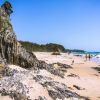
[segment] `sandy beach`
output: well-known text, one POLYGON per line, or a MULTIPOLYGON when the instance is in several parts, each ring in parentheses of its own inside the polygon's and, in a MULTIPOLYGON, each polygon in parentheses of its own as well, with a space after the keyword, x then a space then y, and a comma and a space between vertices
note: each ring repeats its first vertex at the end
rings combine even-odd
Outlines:
POLYGON ((96 63, 92 61, 85 61, 85 59, 78 57, 72 55, 72 54, 70 55, 62 53, 61 55, 51 55, 51 53, 43 52, 34 52, 34 53, 38 59, 44 61, 49 64, 54 63, 61 62, 59 63, 67 64, 72 66, 72 67, 70 70, 69 68, 67 72, 64 77, 65 78, 60 78, 60 77, 52 75, 53 80, 66 84, 68 88, 70 88, 72 91, 77 93, 81 95, 82 96, 88 97, 91 100, 100 100, 100 73, 99 73, 91 67, 99 67, 99 64, 96 63), (72 65, 71 65, 72 61, 73 60, 74 60, 74 64, 72 65))
POLYGON ((100 38, 100 0, 29 0, 31 1, 25 0, 18 0, 13 2, 13 0, 1 0, 0 3, 0 100, 100 100, 100 44, 99 46, 100 41, 99 36, 100 38), (67 53, 61 53, 65 51, 67 53))

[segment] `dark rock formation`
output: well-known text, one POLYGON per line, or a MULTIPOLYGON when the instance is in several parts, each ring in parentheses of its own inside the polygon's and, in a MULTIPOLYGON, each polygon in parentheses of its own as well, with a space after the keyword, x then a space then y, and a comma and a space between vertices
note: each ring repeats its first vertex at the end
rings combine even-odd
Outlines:
POLYGON ((63 65, 63 67, 59 62, 58 66, 62 66, 62 68, 61 67, 58 69, 53 67, 53 63, 52 65, 49 65, 42 61, 37 60, 36 56, 31 52, 28 51, 24 48, 22 46, 17 40, 15 33, 13 30, 13 28, 10 22, 10 17, 8 13, 6 12, 7 8, 5 8, 6 6, 4 5, 9 5, 8 8, 8 10, 12 10, 9 8, 12 8, 10 4, 7 2, 1 6, 0 11, 0 27, 1 25, 0 32, 0 54, 1 58, 5 60, 6 63, 11 64, 18 65, 24 68, 28 68, 41 69, 45 69, 49 71, 51 73, 55 75, 57 75, 63 78, 64 76, 64 70, 66 73, 66 69, 68 68, 68 66, 66 67, 66 65, 63 65))
MULTIPOLYGON (((0 81, 0 95, 1 93, 3 97, 4 96, 8 95, 12 98, 14 98, 14 100, 50 100, 46 97, 48 96, 41 96, 41 94, 39 94, 40 96, 35 99, 31 99, 33 98, 31 94, 30 96, 30 93, 34 93, 39 90, 37 90, 38 89, 40 88, 36 88, 38 87, 43 86, 41 87, 45 88, 45 93, 47 90, 49 97, 50 95, 51 100, 72 100, 70 99, 75 100, 87 100, 87 99, 81 96, 74 92, 70 91, 66 85, 65 84, 54 81, 51 77, 46 76, 39 74, 41 73, 37 74, 35 73, 31 70, 20 69, 22 70, 20 71, 16 70, 18 69, 12 68, 14 69, 7 67, 7 70, 4 72, 6 73, 4 77, 0 81), (32 82, 32 86, 30 86, 29 84, 25 84, 31 81, 32 82), (38 84, 37 85, 37 87, 35 87, 34 84, 38 84), (15 73, 13 74, 7 74, 9 73, 15 73), (35 90, 37 91, 34 91, 35 90), (31 92, 32 91, 34 92, 31 92)), ((44 91, 42 90, 40 90, 40 91, 44 91)))
MULTIPOLYGON (((4 2, 6 3, 2 5, 0 9, 0 56, 4 59, 5 59, 7 63, 12 64, 20 65, 21 66, 25 68, 29 68, 35 66, 36 66, 40 63, 39 62, 36 58, 34 54, 25 50, 18 41, 17 42, 16 36, 13 30, 12 26, 10 22, 10 17, 6 10, 8 9, 6 8, 5 8, 7 4, 7 2, 4 2)), ((10 5, 9 3, 8 5, 10 5)))
POLYGON ((66 69, 70 67, 70 66, 63 64, 58 63, 56 64, 60 67, 56 68, 55 68, 53 63, 49 65, 42 61, 37 60, 36 56, 31 52, 30 52, 23 48, 21 44, 18 42, 14 31, 10 22, 10 15, 12 12, 12 8, 8 1, 6 3, 1 6, 0 11, 0 68, 3 68, 1 72, 2 78, 0 81, 0 94, 4 95, 8 95, 15 100, 49 100, 47 97, 53 98, 50 100, 56 100, 57 98, 61 100, 63 100, 66 98, 74 100, 79 100, 79 98, 83 100, 87 100, 77 94, 68 90, 67 86, 64 84, 57 82, 53 81, 52 78, 49 77, 45 75, 41 75, 39 72, 35 73, 35 70, 40 71, 40 70, 44 70, 51 73, 52 74, 59 76, 63 78, 64 76, 64 72, 66 72, 66 69), (42 94, 43 95, 39 94, 39 96, 35 99, 31 99, 36 97, 32 96, 34 95, 29 95, 31 94, 38 93, 36 92, 42 91, 41 94, 43 91, 45 87, 48 94, 48 96, 46 97, 42 94), (22 67, 23 67, 22 69, 17 66, 18 69, 14 68, 13 68, 8 67, 8 64, 13 64, 13 67, 15 66, 14 65, 18 65, 22 67), (23 69, 26 68, 32 69, 30 70, 23 69), (19 68, 20 70, 20 71, 18 70, 19 68), (36 91, 34 91, 35 89, 36 91), (30 83, 32 84, 29 84, 30 83), (38 87, 40 88, 37 88, 38 87), (39 89, 41 90, 38 90, 39 89))
POLYGON ((97 73, 100 73, 100 67, 93 67, 93 69, 94 69, 99 72, 97 73))
POLYGON ((11 4, 7 1, 2 5, 2 9, 3 7, 5 11, 10 17, 11 12, 12 14, 13 12, 11 4))
POLYGON ((79 99, 84 100, 86 100, 86 98, 82 97, 76 93, 75 92, 71 92, 65 84, 53 81, 50 77, 45 77, 40 75, 36 75, 38 76, 34 77, 34 81, 35 79, 37 83, 38 81, 42 86, 46 88, 50 97, 54 100, 59 99, 57 100, 61 99, 59 100, 64 100, 66 98, 74 100, 74 99, 77 100, 81 100, 79 99))

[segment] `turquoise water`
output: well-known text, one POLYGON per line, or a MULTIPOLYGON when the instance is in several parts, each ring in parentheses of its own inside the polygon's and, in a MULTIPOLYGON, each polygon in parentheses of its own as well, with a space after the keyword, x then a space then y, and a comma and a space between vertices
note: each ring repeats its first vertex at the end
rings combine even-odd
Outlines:
POLYGON ((88 54, 96 55, 100 54, 100 52, 85 52, 88 54))
POLYGON ((74 52, 71 54, 87 54, 96 55, 100 54, 100 52, 83 52, 85 53, 81 52, 74 52))
POLYGON ((95 56, 100 55, 100 52, 87 52, 83 53, 79 52, 74 52, 71 54, 80 55, 80 57, 84 57, 85 54, 89 54, 93 56, 90 60, 95 62, 99 64, 100 64, 100 58, 96 58, 95 56))

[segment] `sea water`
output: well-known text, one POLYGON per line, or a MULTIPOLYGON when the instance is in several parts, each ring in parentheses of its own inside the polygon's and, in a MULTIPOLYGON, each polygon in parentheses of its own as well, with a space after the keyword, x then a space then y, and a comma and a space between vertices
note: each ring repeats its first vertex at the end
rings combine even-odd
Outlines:
POLYGON ((99 64, 100 64, 100 52, 83 52, 85 53, 81 52, 74 52, 71 54, 77 55, 78 57, 78 55, 83 58, 86 54, 88 54, 92 55, 92 59, 91 57, 90 61, 93 61, 99 64))

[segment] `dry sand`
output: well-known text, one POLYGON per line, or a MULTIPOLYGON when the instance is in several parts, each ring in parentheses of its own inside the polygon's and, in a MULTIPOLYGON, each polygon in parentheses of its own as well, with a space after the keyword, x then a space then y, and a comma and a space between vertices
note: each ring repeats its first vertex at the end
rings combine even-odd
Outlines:
POLYGON ((99 74, 96 70, 92 69, 92 67, 96 67, 98 66, 99 68, 98 64, 92 61, 85 61, 85 59, 71 55, 66 54, 62 53, 62 55, 51 55, 51 53, 41 52, 34 52, 34 53, 40 61, 41 60, 42 60, 48 63, 48 64, 53 63, 59 62, 64 64, 68 64, 70 65, 74 68, 67 70, 69 71, 65 74, 65 78, 62 78, 55 76, 56 77, 52 76, 52 78, 56 81, 64 83, 73 91, 81 95, 82 96, 89 97, 90 99, 91 100, 100 100, 100 72, 99 74), (82 89, 80 90, 76 89, 78 88, 73 87, 73 85, 79 86, 82 89), (71 65, 72 61, 73 60, 76 62, 72 65, 71 65), (72 75, 70 74, 74 74, 76 75, 75 77, 71 76, 68 75, 72 75))
POLYGON ((8 96, 0 96, 0 100, 13 100, 8 96))

